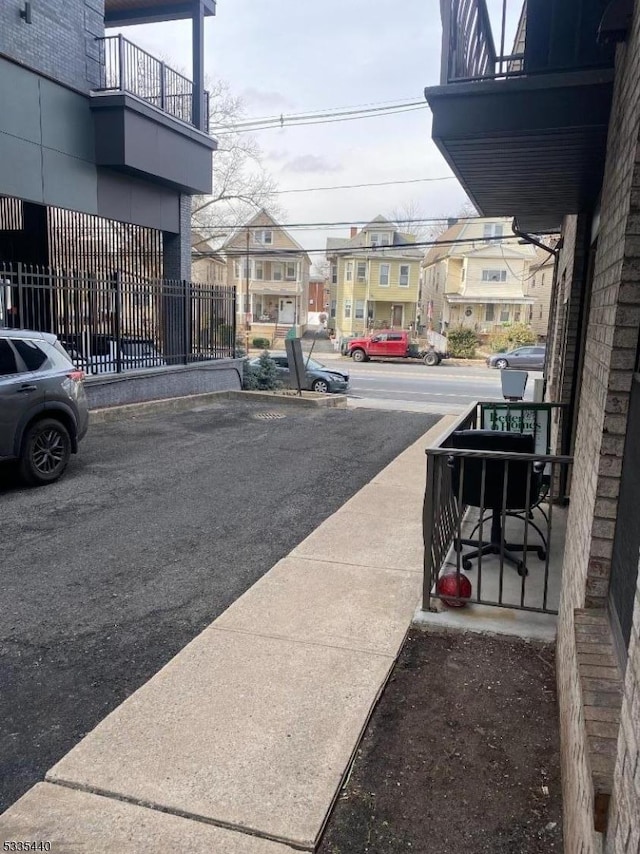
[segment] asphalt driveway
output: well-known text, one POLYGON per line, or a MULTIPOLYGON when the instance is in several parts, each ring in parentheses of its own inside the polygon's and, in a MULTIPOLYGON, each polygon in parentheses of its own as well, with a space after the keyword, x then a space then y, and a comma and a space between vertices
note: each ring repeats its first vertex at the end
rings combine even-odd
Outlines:
POLYGON ((93 427, 62 482, 42 489, 24 489, 14 478, 12 467, 0 467, 0 522, 2 533, 0 580, 3 606, 0 627, 0 812, 8 807, 109 712, 150 677, 261 576, 437 420, 437 416, 373 410, 299 410, 289 406, 279 410, 264 404, 225 402, 196 411, 144 417, 93 427))

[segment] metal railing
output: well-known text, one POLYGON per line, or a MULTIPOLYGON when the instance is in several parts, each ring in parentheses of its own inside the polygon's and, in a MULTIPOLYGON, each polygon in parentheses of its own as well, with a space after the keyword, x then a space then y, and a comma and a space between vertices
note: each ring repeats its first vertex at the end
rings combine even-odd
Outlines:
POLYGON ((88 374, 118 373, 127 370, 206 361, 234 356, 236 335, 236 294, 234 288, 186 281, 156 280, 141 280, 118 273, 105 278, 79 271, 69 272, 20 264, 0 264, 0 326, 50 332, 57 335, 77 365, 88 374))
POLYGON ((475 403, 457 419, 436 445, 427 449, 427 479, 423 510, 424 561, 423 610, 431 609, 436 598, 457 606, 465 602, 556 614, 558 605, 559 575, 549 558, 558 558, 557 532, 553 529, 554 509, 563 500, 560 471, 572 465, 572 457, 549 454, 551 413, 561 405, 495 402, 475 403), (529 444, 534 453, 466 448, 459 446, 466 438, 455 436, 460 432, 481 429, 531 437, 529 444), (445 582, 441 581, 444 575, 454 575, 445 582))
MULTIPOLYGON (((101 71, 101 80, 99 92, 126 92, 139 98, 168 114, 186 123, 194 125, 194 85, 192 81, 120 35, 96 38, 99 44, 101 71)), ((209 92, 203 91, 203 104, 204 130, 209 132, 209 92)))

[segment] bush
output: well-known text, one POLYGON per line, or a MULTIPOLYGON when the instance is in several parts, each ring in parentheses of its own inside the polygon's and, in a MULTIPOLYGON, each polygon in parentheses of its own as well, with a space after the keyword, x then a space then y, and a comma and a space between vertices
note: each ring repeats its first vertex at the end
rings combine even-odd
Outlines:
POLYGON ((451 356, 461 358, 474 358, 476 354, 476 347, 478 343, 477 337, 474 331, 461 326, 455 329, 449 330, 447 337, 448 341, 448 351, 451 356))
POLYGON ((252 346, 257 349, 267 349, 270 345, 270 340, 266 338, 261 337, 257 337, 252 339, 252 346))
POLYGON ((245 360, 243 364, 243 389, 248 390, 275 390, 280 388, 282 384, 279 377, 275 363, 271 358, 267 350, 264 350, 260 357, 258 365, 254 366, 250 365, 249 360, 245 360))
POLYGON ((507 326, 489 336, 489 346, 492 352, 497 353, 506 352, 521 346, 525 346, 535 344, 537 340, 536 334, 526 325, 522 323, 519 323, 507 326))

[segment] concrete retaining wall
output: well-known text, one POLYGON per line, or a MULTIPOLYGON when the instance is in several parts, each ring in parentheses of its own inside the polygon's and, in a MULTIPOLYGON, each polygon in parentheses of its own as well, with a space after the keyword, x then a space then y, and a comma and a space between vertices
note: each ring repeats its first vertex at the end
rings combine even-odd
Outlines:
POLYGON ((197 363, 186 366, 173 366, 92 377, 85 379, 85 385, 90 409, 94 409, 153 400, 159 400, 209 392, 236 391, 241 389, 242 359, 223 359, 215 362, 197 363))

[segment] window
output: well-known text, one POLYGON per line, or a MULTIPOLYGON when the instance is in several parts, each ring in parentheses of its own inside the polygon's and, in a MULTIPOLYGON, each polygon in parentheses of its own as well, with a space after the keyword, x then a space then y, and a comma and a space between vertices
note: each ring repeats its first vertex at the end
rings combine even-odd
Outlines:
POLYGON ((285 277, 287 281, 295 281, 297 277, 297 264, 294 262, 287 262, 285 265, 285 277))
POLYGON ((375 232, 370 234, 370 246, 391 246, 391 235, 387 232, 382 233, 378 232, 375 232))
POLYGON ((519 323, 521 318, 521 310, 517 307, 514 311, 514 322, 519 323))
POLYGON ((272 230, 266 229, 258 229, 253 232, 253 242, 257 244, 264 245, 272 245, 273 241, 273 235, 272 230))
POLYGON ((353 262, 349 260, 346 264, 346 268, 345 277, 346 281, 350 282, 353 278, 353 262))
POLYGON ((366 262, 362 261, 358 261, 356 269, 356 278, 358 282, 366 282, 366 262))
POLYGON ((364 319, 364 300, 356 300, 355 305, 355 319, 364 319))
POLYGON ((506 282, 506 270, 494 269, 482 269, 482 282, 506 282))
POLYGON ((409 265, 400 265, 399 286, 402 287, 409 287, 409 273, 410 269, 409 265))
POLYGON ((331 266, 331 280, 332 284, 337 284, 337 278, 338 272, 336 263, 332 263, 331 266))
POLYGON ((282 263, 278 262, 274 262, 272 266, 272 281, 282 281, 283 277, 282 263))
POLYGON ((400 334, 396 333, 389 333, 387 337, 388 342, 389 341, 402 341, 404 337, 400 334))
POLYGON ((250 268, 250 264, 249 259, 245 258, 244 259, 235 261, 235 279, 245 279, 250 268))
POLYGON ((19 355, 22 359, 28 371, 36 371, 41 368, 43 364, 47 361, 47 356, 34 341, 26 340, 19 339, 14 341, 14 345, 19 355))
POLYGON ((509 322, 510 318, 510 312, 508 307, 501 309, 500 316, 500 322, 504 323, 509 322))
POLYGON ((14 352, 7 339, 0 339, 0 376, 15 374, 19 372, 18 369, 14 352))
POLYGON ((491 241, 491 238, 501 238, 503 235, 503 225, 495 223, 485 223, 483 227, 483 236, 485 240, 492 242, 500 242, 498 241, 491 241))
POLYGON ((345 299, 344 304, 344 318, 347 319, 351 318, 352 303, 351 299, 345 299))
POLYGON ((256 260, 254 266, 254 278, 257 280, 264 280, 264 265, 262 260, 256 260))
POLYGON ((336 308, 337 302, 334 298, 331 302, 330 313, 331 318, 335 318, 336 316, 336 308))
POLYGON ((380 286, 387 287, 389 286, 390 270, 390 264, 381 264, 379 272, 379 282, 380 286))
POLYGON ((495 317, 494 306, 493 304, 487 304, 485 308, 485 322, 493 322, 495 317))

